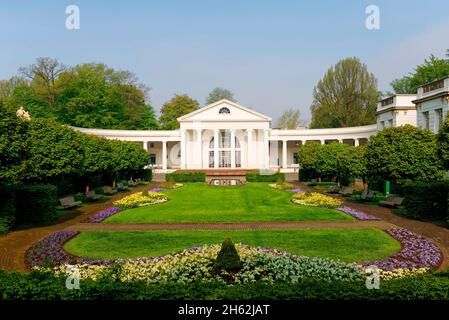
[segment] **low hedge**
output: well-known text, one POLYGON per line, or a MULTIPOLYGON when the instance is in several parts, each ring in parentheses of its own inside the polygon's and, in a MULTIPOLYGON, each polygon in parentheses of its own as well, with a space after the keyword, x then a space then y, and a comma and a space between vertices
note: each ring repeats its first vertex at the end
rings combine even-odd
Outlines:
POLYGON ((113 300, 177 300, 181 299, 198 300, 204 299, 209 300, 221 299, 230 300, 284 300, 291 299, 316 300, 449 300, 449 272, 442 272, 387 281, 381 281, 379 290, 374 289, 368 290, 363 282, 331 282, 308 280, 304 280, 296 284, 280 283, 271 284, 265 283, 254 283, 235 285, 231 286, 218 283, 203 283, 175 284, 171 283, 149 284, 143 281, 139 282, 123 282, 115 281, 110 277, 104 277, 98 281, 86 280, 80 280, 80 290, 67 290, 65 284, 65 277, 56 277, 50 272, 43 273, 34 271, 26 275, 16 272, 10 273, 0 270, 0 299, 9 300, 56 300, 60 299, 69 300, 98 300, 102 299, 113 300))
POLYGON ((203 172, 176 171, 172 173, 167 173, 165 176, 165 180, 167 181, 182 182, 205 182, 206 174, 203 172))
POLYGON ((15 206, 16 204, 16 220, 18 224, 39 224, 51 222, 55 219, 57 202, 57 189, 54 185, 46 184, 35 184, 33 185, 18 185, 14 187, 16 196, 15 206))
POLYGON ((270 182, 285 181, 285 174, 283 173, 276 173, 268 175, 257 173, 259 172, 250 172, 246 174, 246 180, 249 182, 270 182))
POLYGON ((404 204, 408 215, 415 218, 430 219, 428 218, 446 220, 448 215, 449 180, 441 180, 443 181, 427 182, 413 182, 407 183, 404 187, 404 193, 405 197, 404 204))
POLYGON ((15 193, 11 186, 5 185, 0 185, 0 235, 8 233, 12 228, 14 226, 16 209, 15 206, 15 193))

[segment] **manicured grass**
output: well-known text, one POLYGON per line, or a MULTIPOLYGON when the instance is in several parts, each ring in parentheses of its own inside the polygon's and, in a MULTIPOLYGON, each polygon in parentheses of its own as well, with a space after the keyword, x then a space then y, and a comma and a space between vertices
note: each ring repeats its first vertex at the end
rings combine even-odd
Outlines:
POLYGON ((361 229, 330 229, 308 230, 291 230, 275 231, 271 230, 239 231, 201 231, 197 230, 191 231, 156 231, 134 232, 106 232, 102 231, 88 232, 83 232, 65 245, 65 249, 72 254, 93 258, 127 258, 159 256, 181 251, 181 250, 195 246, 221 243, 225 236, 230 236, 235 243, 242 243, 254 246, 262 246, 284 250, 300 255, 312 256, 343 260, 348 262, 372 260, 389 256, 400 249, 400 244, 384 232, 378 229, 359 228, 361 229))
POLYGON ((194 223, 217 222, 278 221, 331 220, 353 220, 350 216, 336 210, 323 208, 301 206, 291 203, 292 193, 287 191, 270 188, 268 183, 251 183, 241 186, 210 186, 203 183, 186 183, 183 188, 163 191, 169 198, 168 202, 123 211, 105 220, 106 223, 125 222, 138 223, 142 222, 153 223, 194 223))

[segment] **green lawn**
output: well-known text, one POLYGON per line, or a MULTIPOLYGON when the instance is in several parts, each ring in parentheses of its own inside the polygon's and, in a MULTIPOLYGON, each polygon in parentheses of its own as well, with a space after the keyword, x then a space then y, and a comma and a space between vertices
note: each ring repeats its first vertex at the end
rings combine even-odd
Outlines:
POLYGON ((225 236, 230 236, 235 243, 243 243, 254 246, 262 246, 284 250, 300 255, 323 257, 342 260, 347 262, 373 260, 389 256, 400 249, 400 244, 384 232, 378 229, 359 228, 361 229, 331 229, 309 230, 291 230, 275 231, 271 230, 243 231, 157 231, 135 232, 107 232, 103 231, 83 232, 65 245, 65 249, 74 255, 95 258, 128 258, 158 256, 176 252, 195 246, 221 243, 225 236))
POLYGON ((301 206, 291 203, 292 193, 287 191, 270 188, 267 183, 251 183, 241 186, 210 186, 203 183, 186 183, 182 188, 163 191, 169 198, 169 202, 126 210, 110 217, 104 221, 108 223, 121 223, 125 222, 136 223, 195 223, 220 222, 279 221, 329 220, 353 220, 350 216, 336 210, 331 209, 301 206))

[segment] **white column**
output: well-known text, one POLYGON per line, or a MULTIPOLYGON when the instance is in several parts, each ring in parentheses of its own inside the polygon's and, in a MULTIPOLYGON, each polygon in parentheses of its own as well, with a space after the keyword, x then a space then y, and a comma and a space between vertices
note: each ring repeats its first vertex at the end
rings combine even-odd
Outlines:
POLYGON ((320 140, 321 144, 325 144, 325 139, 322 139, 320 140))
POLYGON ((162 169, 166 170, 167 168, 167 143, 166 141, 162 141, 162 169))
POLYGON ((201 169, 203 168, 203 163, 202 158, 203 160, 202 145, 202 129, 197 129, 197 145, 198 151, 197 149, 198 159, 198 168, 201 169))
POLYGON ((264 167, 265 169, 269 169, 270 165, 269 152, 269 133, 267 129, 264 129, 264 138, 263 136, 264 142, 264 162, 263 160, 264 167))
POLYGON ((357 138, 355 139, 354 140, 354 146, 359 146, 359 139, 357 138))
POLYGON ((219 167, 218 165, 219 157, 218 153, 219 141, 219 131, 218 129, 214 129, 214 168, 218 168, 219 167))
POLYGON ((287 167, 287 140, 283 140, 282 143, 282 166, 285 170, 287 167))
POLYGON ((252 135, 253 131, 252 129, 248 129, 247 132, 247 168, 252 168, 253 164, 253 156, 252 154, 253 150, 253 146, 252 135))
POLYGON ((230 130, 231 148, 231 168, 234 169, 235 169, 235 135, 235 130, 233 129, 230 130))
POLYGON ((181 138, 180 145, 181 157, 180 161, 181 161, 180 165, 181 169, 186 169, 186 130, 181 130, 181 138))
POLYGON ((146 151, 148 151, 148 141, 143 141, 143 149, 146 151))

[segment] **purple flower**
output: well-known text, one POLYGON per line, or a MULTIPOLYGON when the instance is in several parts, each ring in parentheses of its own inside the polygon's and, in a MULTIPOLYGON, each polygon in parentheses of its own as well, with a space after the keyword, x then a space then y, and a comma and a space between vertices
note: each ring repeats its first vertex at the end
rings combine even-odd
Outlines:
POLYGON ((286 190, 294 193, 298 193, 302 194, 306 192, 305 191, 299 188, 293 188, 295 189, 286 190))
POLYGON ((94 223, 98 223, 115 214, 123 210, 124 209, 122 209, 118 207, 111 207, 109 208, 108 208, 99 212, 93 216, 83 221, 84 222, 94 223))
POLYGON ((153 192, 159 192, 167 189, 165 188, 153 188, 148 191, 153 192))
POLYGON ((344 207, 337 208, 336 210, 338 210, 348 214, 354 217, 359 220, 379 220, 377 217, 369 215, 363 212, 353 209, 349 207, 344 206, 344 207))
POLYGON ((401 242, 402 247, 400 251, 387 258, 381 260, 377 260, 373 262, 368 262, 364 264, 366 266, 375 265, 382 269, 389 271, 400 268, 410 269, 413 268, 435 268, 439 266, 442 260, 442 254, 436 245, 429 240, 425 239, 425 238, 406 229, 387 229, 386 231, 394 238, 401 242))

